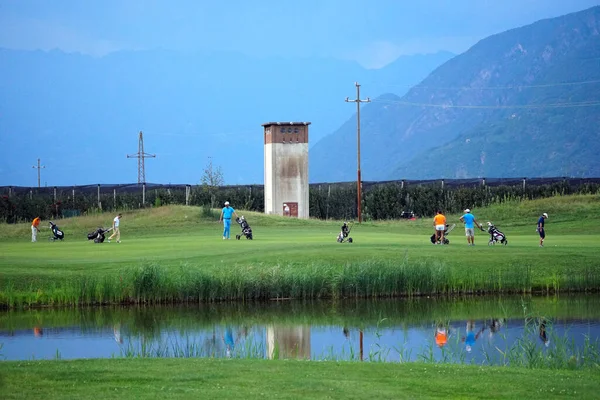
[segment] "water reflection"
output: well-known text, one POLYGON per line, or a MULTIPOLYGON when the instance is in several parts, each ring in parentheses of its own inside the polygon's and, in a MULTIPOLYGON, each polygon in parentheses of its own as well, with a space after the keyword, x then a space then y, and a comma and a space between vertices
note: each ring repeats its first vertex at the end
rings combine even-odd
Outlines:
POLYGON ((517 354, 510 351, 517 346, 529 346, 528 350, 570 354, 577 349, 586 349, 586 338, 597 341, 600 337, 600 296, 551 298, 487 298, 443 300, 437 299, 298 303, 282 302, 239 304, 217 304, 170 307, 52 309, 0 312, 0 357, 7 359, 84 358, 124 356, 195 357, 237 357, 315 359, 345 359, 379 361, 440 361, 502 364, 516 361, 517 354))
POLYGON ((311 359, 311 346, 310 327, 306 326, 291 326, 271 325, 266 329, 268 359, 280 358, 291 359, 291 358, 302 359, 311 359))

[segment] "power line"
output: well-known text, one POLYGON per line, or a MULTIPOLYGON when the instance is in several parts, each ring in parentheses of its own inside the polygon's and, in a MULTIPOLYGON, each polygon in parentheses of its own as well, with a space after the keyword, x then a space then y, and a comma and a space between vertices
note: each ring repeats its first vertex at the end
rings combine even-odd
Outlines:
POLYGON ((484 86, 478 87, 468 86, 446 87, 440 86, 416 85, 412 85, 388 83, 376 82, 372 83, 379 86, 398 87, 404 87, 408 89, 420 89, 443 90, 507 90, 516 89, 541 88, 583 85, 600 83, 600 80, 588 80, 586 81, 560 82, 532 85, 517 85, 495 86, 484 86))
POLYGON ((531 109, 554 108, 566 108, 591 107, 600 106, 600 101, 596 100, 585 101, 572 103, 568 102, 547 104, 537 104, 515 105, 465 105, 443 104, 422 103, 410 102, 398 100, 388 100, 374 99, 373 103, 385 103, 416 107, 433 108, 441 108, 478 109, 531 109))
POLYGON ((137 154, 127 155, 127 158, 138 158, 138 184, 144 183, 146 182, 145 177, 145 158, 155 158, 157 155, 146 153, 144 152, 144 148, 143 135, 142 131, 139 132, 138 150, 137 154))

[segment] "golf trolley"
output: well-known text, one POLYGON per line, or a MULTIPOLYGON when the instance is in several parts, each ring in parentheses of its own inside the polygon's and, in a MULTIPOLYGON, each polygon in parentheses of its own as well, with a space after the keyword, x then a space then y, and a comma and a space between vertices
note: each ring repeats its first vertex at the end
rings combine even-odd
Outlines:
POLYGON ((48 241, 58 241, 56 240, 62 241, 64 238, 64 232, 55 224, 51 221, 49 223, 51 228, 52 234, 51 238, 50 236, 48 241))
POLYGON ((346 242, 351 243, 353 243, 353 239, 349 235, 354 223, 349 224, 346 222, 344 222, 341 228, 341 230, 338 236, 337 237, 337 242, 342 243, 346 242))
POLYGON ((94 243, 103 243, 105 240, 105 234, 111 231, 113 227, 106 229, 99 227, 96 231, 92 232, 87 235, 88 240, 93 240, 94 243))
MULTIPOLYGON (((446 224, 444 232, 444 243, 442 244, 446 245, 450 243, 449 239, 447 237, 448 234, 455 228, 456 224, 454 224, 450 225, 446 224)), ((432 235, 431 234, 430 240, 432 244, 440 244, 440 240, 437 240, 436 236, 437 232, 432 235)))
POLYGON ((245 236, 247 240, 251 240, 253 239, 253 235, 251 227, 249 225, 243 216, 236 218, 236 222, 240 225, 241 229, 241 234, 237 234, 236 237, 237 240, 240 240, 242 236, 245 236))
POLYGON ((505 234, 496 228, 496 226, 490 222, 488 222, 488 230, 487 230, 490 235, 490 238, 488 242, 488 245, 495 245, 496 243, 500 243, 504 245, 508 245, 508 241, 505 234))

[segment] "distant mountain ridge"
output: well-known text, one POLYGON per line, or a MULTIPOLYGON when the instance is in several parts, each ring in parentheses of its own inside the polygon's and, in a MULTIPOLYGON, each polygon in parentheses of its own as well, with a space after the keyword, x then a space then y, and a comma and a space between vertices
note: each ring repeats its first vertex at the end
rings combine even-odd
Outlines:
POLYGON ((177 182, 198 183, 209 157, 224 170, 226 184, 263 183, 263 143, 261 123, 273 120, 292 120, 311 121, 310 139, 312 143, 334 129, 353 112, 343 99, 354 92, 353 84, 357 79, 366 86, 372 96, 383 93, 390 84, 404 92, 453 55, 443 52, 427 55, 406 56, 380 70, 365 69, 355 62, 330 59, 296 58, 254 58, 235 53, 190 54, 164 50, 116 52, 100 58, 57 51, 21 51, 0 49, 0 148, 4 149, 0 164, 0 185, 32 185, 36 183, 36 175, 31 166, 39 156, 47 168, 42 171, 42 184, 69 185, 135 181, 137 176, 136 160, 126 159, 125 155, 137 152, 137 133, 144 131, 146 152, 158 154, 146 162, 146 179, 155 182, 177 182))
MULTIPOLYGON (((600 176, 600 95, 600 6, 557 18, 544 20, 483 39, 466 52, 447 61, 402 97, 390 95, 381 96, 363 108, 361 134, 362 173, 365 180, 448 178, 538 176, 600 176)), ((311 151, 311 181, 342 181, 355 179, 356 123, 352 117, 334 133, 322 139, 311 151), (341 159, 348 159, 343 168, 339 168, 341 159)))

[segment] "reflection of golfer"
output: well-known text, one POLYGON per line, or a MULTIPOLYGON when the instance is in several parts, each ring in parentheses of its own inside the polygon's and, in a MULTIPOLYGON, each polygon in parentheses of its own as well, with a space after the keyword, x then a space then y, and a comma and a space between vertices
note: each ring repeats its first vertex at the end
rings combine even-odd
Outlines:
POLYGON ((475 322, 469 319, 466 326, 466 336, 462 338, 462 341, 465 342, 465 350, 470 353, 477 340, 484 331, 486 327, 482 327, 476 334, 475 331, 475 322))
POLYGON ((119 230, 120 218, 123 216, 120 213, 114 218, 112 227, 113 231, 113 233, 108 239, 109 244, 111 239, 116 236, 116 239, 117 243, 120 243, 120 228, 119 230))
POLYGON ((286 204, 284 204, 284 216, 290 216, 290 207, 286 204))
POLYGON ((230 232, 231 218, 234 214, 238 219, 238 216, 234 209, 230 206, 228 201, 224 203, 225 206, 222 210, 219 221, 223 221, 224 225, 223 240, 230 239, 230 232))
POLYGON ((36 242, 37 240, 37 234, 39 231, 39 226, 41 222, 41 221, 40 217, 36 217, 32 222, 32 228, 31 226, 32 232, 32 242, 36 242))
POLYGON ((231 358, 234 350, 239 338, 238 334, 238 339, 234 339, 234 336, 232 328, 230 326, 226 326, 225 332, 222 338, 225 345, 226 355, 227 358, 231 358))
POLYGON ((548 347, 550 343, 550 341, 547 336, 546 325, 546 320, 543 319, 540 323, 539 330, 539 337, 546 347, 548 347))
POLYGON ((448 340, 448 331, 445 326, 441 325, 440 325, 436 328, 436 332, 434 336, 435 338, 436 345, 441 348, 447 344, 448 340))

